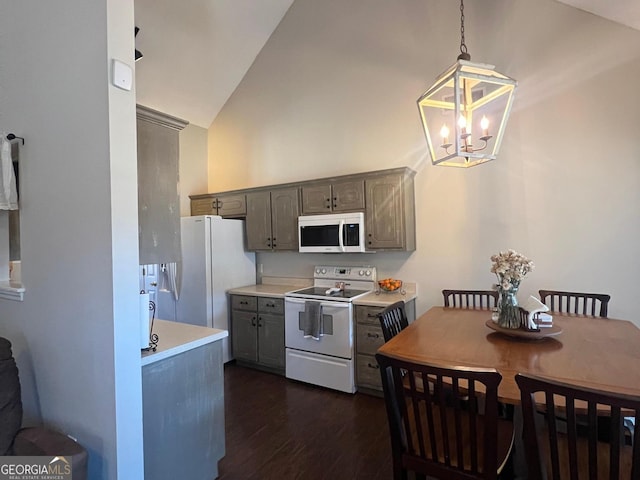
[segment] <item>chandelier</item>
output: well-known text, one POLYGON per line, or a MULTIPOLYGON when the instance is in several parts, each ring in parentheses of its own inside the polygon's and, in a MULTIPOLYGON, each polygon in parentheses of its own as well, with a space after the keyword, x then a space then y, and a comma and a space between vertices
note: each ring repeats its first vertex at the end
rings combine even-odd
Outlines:
POLYGON ((465 43, 464 16, 464 0, 460 1, 461 24, 460 31, 461 35, 460 52, 456 62, 436 79, 435 83, 417 101, 420 112, 429 152, 433 165, 451 166, 464 168, 473 166, 495 159, 498 153, 513 100, 513 95, 517 82, 513 79, 495 71, 493 65, 472 63, 465 43))

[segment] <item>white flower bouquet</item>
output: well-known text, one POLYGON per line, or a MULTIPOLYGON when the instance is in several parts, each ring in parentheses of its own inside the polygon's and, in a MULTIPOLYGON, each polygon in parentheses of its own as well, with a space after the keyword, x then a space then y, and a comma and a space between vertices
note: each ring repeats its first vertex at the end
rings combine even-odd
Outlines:
POLYGON ((513 250, 508 250, 495 255, 491 256, 492 266, 490 271, 497 276, 498 282, 495 286, 499 293, 498 312, 498 323, 501 327, 508 328, 520 328, 520 322, 519 309, 516 295, 521 282, 527 274, 534 269, 534 265, 532 261, 523 255, 513 250))
POLYGON ((498 281, 497 288, 505 290, 516 290, 526 275, 534 269, 534 263, 529 259, 523 255, 511 249, 501 253, 491 256, 492 265, 491 272, 496 274, 498 281))

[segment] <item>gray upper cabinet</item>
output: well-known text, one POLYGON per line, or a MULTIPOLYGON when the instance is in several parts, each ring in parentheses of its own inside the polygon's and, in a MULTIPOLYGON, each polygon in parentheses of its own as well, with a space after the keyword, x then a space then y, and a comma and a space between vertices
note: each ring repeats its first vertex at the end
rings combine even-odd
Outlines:
POLYGON ((137 138, 139 237, 139 264, 156 264, 180 261, 180 230, 178 178, 179 144, 179 133, 188 123, 182 120, 142 106, 137 105, 137 138))
POLYGON ((363 211, 365 207, 364 179, 355 179, 357 180, 337 181, 329 183, 308 184, 304 184, 301 189, 302 197, 302 215, 321 214, 335 212, 363 211))
POLYGON ((415 228, 414 171, 406 167, 397 168, 267 187, 262 187, 212 194, 191 195, 191 215, 216 214, 233 218, 246 218, 247 250, 258 251, 298 250, 298 235, 297 222, 298 216, 360 211, 365 213, 366 231, 366 249, 373 251, 413 251, 416 247, 415 228))
POLYGON ((247 249, 251 251, 272 250, 298 250, 297 219, 300 213, 298 187, 292 187, 262 191, 249 192, 246 196, 247 211, 246 216, 247 249))
POLYGON ((415 250, 415 220, 413 171, 405 169, 397 172, 368 176, 365 181, 366 203, 366 246, 368 250, 398 250, 411 251, 415 250))
POLYGON ((245 194, 208 194, 206 195, 196 195, 190 196, 191 200, 191 215, 219 215, 226 218, 244 218, 246 214, 246 199, 245 194))

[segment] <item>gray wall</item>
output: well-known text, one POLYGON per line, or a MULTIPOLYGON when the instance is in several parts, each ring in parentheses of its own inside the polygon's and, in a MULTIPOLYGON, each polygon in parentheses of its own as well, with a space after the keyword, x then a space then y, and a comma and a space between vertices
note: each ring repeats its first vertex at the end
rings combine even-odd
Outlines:
POLYGON ((266 254, 260 256, 265 275, 310 277, 313 263, 377 264, 383 274, 419 283, 418 315, 433 305, 442 305, 442 288, 488 288, 496 281, 490 272, 490 255, 511 248, 529 256, 537 265, 521 286, 521 297, 543 288, 611 293, 610 316, 640 321, 637 311, 637 273, 640 268, 640 188, 640 144, 636 138, 640 115, 640 94, 636 86, 640 70, 640 32, 551 0, 487 0, 466 2, 466 42, 473 61, 494 64, 497 70, 519 80, 513 111, 498 160, 467 170, 431 166, 415 101, 456 58, 460 46, 458 5, 448 0, 325 0, 296 0, 244 79, 209 130, 209 190, 216 191, 403 166, 416 169, 417 249, 413 254, 383 254, 343 257, 266 254))
POLYGON ((110 87, 110 58, 119 58, 133 65, 133 4, 119 0, 61 0, 53 3, 30 0, 15 2, 3 0, 0 18, 0 84, 1 126, 27 140, 21 151, 21 235, 22 279, 27 290, 24 302, 0 300, 0 334, 12 340, 21 376, 27 423, 43 421, 76 437, 90 451, 90 479, 142 478, 143 465, 140 355, 138 341, 136 152, 135 147, 135 94, 110 87))

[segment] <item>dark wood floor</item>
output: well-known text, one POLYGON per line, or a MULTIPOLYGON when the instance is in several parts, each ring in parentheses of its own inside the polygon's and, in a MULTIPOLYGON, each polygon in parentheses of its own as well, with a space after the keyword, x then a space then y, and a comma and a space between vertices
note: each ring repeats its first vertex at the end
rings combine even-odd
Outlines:
POLYGON ((283 377, 227 363, 225 370, 226 455, 219 463, 219 480, 251 479, 260 480, 279 479, 330 480, 371 479, 392 479, 390 447, 387 422, 383 399, 359 393, 352 395, 289 380, 283 377))

